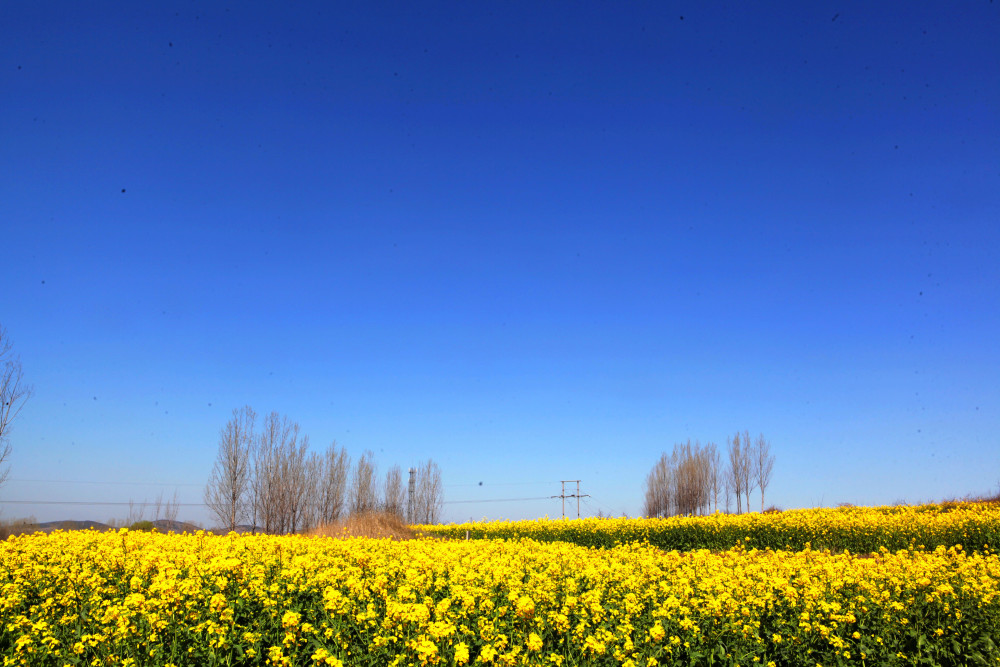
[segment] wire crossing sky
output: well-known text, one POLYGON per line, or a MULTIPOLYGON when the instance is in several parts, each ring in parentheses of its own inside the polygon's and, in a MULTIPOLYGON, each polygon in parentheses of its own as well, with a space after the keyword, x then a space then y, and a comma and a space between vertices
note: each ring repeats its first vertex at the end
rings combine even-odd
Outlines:
MULTIPOLYGON (((591 514, 639 514, 646 475, 662 453, 687 440, 724 444, 738 430, 765 434, 777 459, 767 501, 782 507, 930 500, 990 491, 1000 482, 1000 68, 1000 4, 977 0, 963 3, 469 3, 4 3, 0 9, 0 316, 36 392, 11 430, 11 480, 0 491, 0 500, 149 502, 176 481, 179 503, 200 504, 222 428, 235 407, 287 414, 319 449, 335 440, 355 458, 370 449, 381 471, 433 459, 442 468, 446 520, 559 516, 558 479, 579 479, 591 514), (506 498, 535 500, 475 504, 452 502, 506 498)), ((0 504, 2 516, 105 520, 112 508, 0 504)), ((208 520, 194 507, 180 519, 208 520)))

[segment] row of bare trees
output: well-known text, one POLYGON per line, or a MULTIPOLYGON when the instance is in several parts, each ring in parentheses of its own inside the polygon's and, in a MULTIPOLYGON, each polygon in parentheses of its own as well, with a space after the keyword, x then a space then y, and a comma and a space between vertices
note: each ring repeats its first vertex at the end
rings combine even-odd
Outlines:
POLYGON ((719 454, 716 446, 711 443, 703 446, 698 442, 689 442, 677 444, 670 455, 663 453, 647 478, 647 485, 644 514, 648 516, 663 516, 701 514, 709 510, 713 500, 717 501, 719 454))
POLYGON ((205 491, 205 503, 220 525, 230 530, 247 523, 254 529, 273 534, 298 533, 325 524, 331 524, 348 515, 360 515, 380 511, 394 514, 413 523, 436 523, 440 518, 443 496, 439 467, 430 460, 410 472, 412 489, 403 487, 403 475, 399 466, 390 467, 381 482, 372 452, 366 450, 353 465, 346 451, 333 442, 322 452, 311 451, 308 436, 301 434, 299 425, 273 411, 264 417, 258 429, 256 413, 248 406, 236 410, 220 433, 218 454, 205 491))
MULTIPOLYGON (((726 484, 736 501, 736 512, 750 511, 750 496, 757 488, 760 492, 760 510, 764 511, 764 501, 765 491, 770 482, 773 469, 774 459, 770 449, 770 443, 762 433, 752 442, 748 430, 741 433, 737 432, 729 442, 728 453, 729 467, 727 471, 726 484)), ((729 510, 729 500, 727 495, 727 513, 729 510)))
POLYGON ((153 502, 145 500, 139 501, 130 498, 128 502, 128 513, 124 518, 114 517, 107 519, 106 523, 113 528, 129 527, 136 523, 148 520, 154 523, 162 520, 172 524, 176 524, 180 506, 176 489, 171 499, 165 499, 162 490, 153 502))
POLYGON ((759 488, 761 512, 764 508, 765 491, 770 483, 774 461, 769 442, 761 433, 754 441, 745 430, 728 441, 724 461, 717 445, 710 442, 704 445, 697 441, 676 444, 669 456, 664 452, 647 477, 644 507, 644 515, 651 517, 704 514, 720 510, 720 496, 724 502, 725 511, 730 512, 734 496, 736 501, 736 512, 750 511, 750 494, 759 488))

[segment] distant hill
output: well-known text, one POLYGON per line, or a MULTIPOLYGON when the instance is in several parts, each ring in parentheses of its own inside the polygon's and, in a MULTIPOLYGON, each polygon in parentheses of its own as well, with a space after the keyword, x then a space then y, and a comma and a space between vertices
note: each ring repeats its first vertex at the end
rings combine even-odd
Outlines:
POLYGON ((39 531, 48 533, 57 530, 79 530, 94 529, 99 531, 111 529, 110 525, 100 522, 92 521, 64 520, 62 521, 53 521, 24 525, 24 532, 37 532, 39 531))
POLYGON ((160 519, 152 522, 158 532, 173 532, 177 533, 190 532, 195 532, 203 528, 193 523, 173 520, 160 519))
MULTIPOLYGON (((17 534, 41 532, 49 533, 59 530, 69 531, 74 530, 86 530, 91 529, 99 531, 112 530, 117 529, 106 523, 87 520, 63 520, 35 523, 19 521, 3 527, 6 530, 0 530, 0 540, 11 534, 17 534)), ((160 519, 151 522, 157 531, 162 533, 173 532, 177 533, 190 532, 195 532, 203 528, 193 523, 173 520, 160 519)))

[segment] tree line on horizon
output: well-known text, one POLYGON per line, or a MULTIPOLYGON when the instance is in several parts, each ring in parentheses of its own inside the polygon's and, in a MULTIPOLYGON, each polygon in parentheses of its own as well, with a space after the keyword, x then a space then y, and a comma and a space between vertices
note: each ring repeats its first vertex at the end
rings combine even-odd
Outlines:
POLYGON ((373 453, 367 449, 353 465, 347 451, 333 442, 322 452, 311 451, 308 435, 301 434, 299 424, 275 412, 268 413, 257 426, 257 415, 249 405, 234 410, 231 418, 220 432, 217 456, 204 493, 205 504, 221 527, 233 530, 248 523, 251 530, 272 534, 300 533, 319 526, 330 525, 347 516, 384 512, 397 516, 412 524, 432 524, 440 519, 443 497, 440 469, 430 458, 411 471, 414 487, 404 486, 403 473, 398 465, 392 466, 380 481, 373 453))
POLYGON ((720 497, 725 512, 730 514, 734 497, 736 513, 750 512, 751 494, 758 489, 760 493, 760 511, 764 511, 765 492, 770 483, 774 462, 770 443, 762 433, 752 441, 748 431, 738 432, 727 442, 726 452, 721 452, 715 443, 710 442, 703 445, 698 441, 675 444, 670 456, 664 452, 647 476, 643 514, 648 517, 700 515, 720 510, 720 497))

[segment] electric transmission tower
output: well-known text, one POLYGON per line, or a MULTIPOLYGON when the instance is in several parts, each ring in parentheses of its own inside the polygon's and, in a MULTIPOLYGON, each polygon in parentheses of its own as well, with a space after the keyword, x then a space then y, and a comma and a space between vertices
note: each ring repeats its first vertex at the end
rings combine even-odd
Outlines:
POLYGON ((580 494, 580 480, 561 480, 561 494, 556 496, 551 496, 551 498, 560 498, 562 502, 562 518, 565 519, 565 500, 568 498, 576 498, 577 510, 577 518, 580 519, 580 498, 586 497, 590 497, 589 494, 580 494), (576 494, 566 494, 565 483, 576 483, 576 494))

